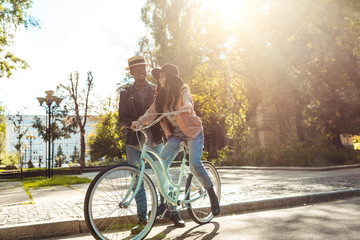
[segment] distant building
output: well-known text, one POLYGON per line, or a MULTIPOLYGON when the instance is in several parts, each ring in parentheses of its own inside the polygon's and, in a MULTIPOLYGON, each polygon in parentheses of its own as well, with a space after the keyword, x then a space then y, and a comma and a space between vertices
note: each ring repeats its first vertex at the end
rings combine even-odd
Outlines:
MULTIPOLYGON (((22 115, 21 125, 24 129, 28 128, 27 134, 21 140, 23 144, 22 147, 22 153, 24 158, 24 163, 27 163, 30 159, 30 155, 32 158, 32 162, 36 168, 39 166, 39 159, 41 159, 41 166, 45 168, 45 161, 47 158, 47 144, 42 138, 38 136, 38 130, 32 127, 35 121, 34 118, 39 117, 43 123, 46 123, 47 116, 43 115, 22 115), (36 137, 31 139, 31 145, 30 142, 30 137, 26 138, 26 136, 30 136, 32 135, 36 137), (32 153, 29 152, 31 147, 32 153)), ((74 152, 75 146, 79 155, 80 155, 80 132, 72 134, 70 139, 59 139, 54 141, 54 159, 57 155, 59 146, 61 146, 64 158, 64 161, 69 161, 74 152)), ((11 115, 6 116, 7 132, 7 151, 15 153, 17 151, 15 147, 18 142, 17 136, 14 130, 13 124, 10 119, 15 116, 11 115)), ((85 127, 87 135, 95 131, 95 127, 97 122, 96 118, 90 116, 85 127)), ((88 148, 86 150, 85 159, 88 160, 90 159, 88 148)))
POLYGON ((349 149, 360 150, 360 136, 358 135, 346 134, 342 134, 340 135, 342 143, 344 147, 349 149))

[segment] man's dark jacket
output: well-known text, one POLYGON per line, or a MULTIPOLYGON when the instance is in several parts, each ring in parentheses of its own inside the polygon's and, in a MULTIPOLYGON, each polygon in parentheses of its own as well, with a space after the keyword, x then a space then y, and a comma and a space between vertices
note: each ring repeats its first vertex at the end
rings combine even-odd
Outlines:
MULTIPOLYGON (((155 96, 155 85, 149 83, 148 88, 147 96, 143 104, 141 104, 140 97, 137 92, 134 85, 131 85, 120 91, 119 112, 119 123, 127 129, 126 138, 126 144, 131 145, 138 145, 138 140, 136 136, 136 132, 134 132, 130 129, 132 121, 136 120, 145 113, 145 112, 150 106, 154 100, 155 96)), ((162 131, 160 126, 161 125, 157 124, 150 128, 155 143, 157 144, 162 143, 162 131)))

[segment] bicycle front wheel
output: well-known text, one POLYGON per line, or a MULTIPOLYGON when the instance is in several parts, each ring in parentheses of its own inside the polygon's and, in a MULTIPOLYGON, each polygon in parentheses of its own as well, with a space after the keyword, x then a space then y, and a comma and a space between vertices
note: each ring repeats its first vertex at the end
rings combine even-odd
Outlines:
POLYGON ((137 200, 134 199, 129 203, 130 198, 133 197, 134 191, 139 177, 140 171, 133 166, 129 165, 115 165, 101 172, 94 178, 87 191, 84 203, 84 214, 87 226, 92 235, 97 239, 143 239, 150 231, 156 219, 157 201, 157 194, 154 185, 146 173, 143 177, 143 183, 144 191, 140 194, 138 191, 137 200), (134 227, 138 226, 138 215, 139 211, 146 213, 147 221, 146 225, 134 231, 134 227))
MULTIPOLYGON (((204 224, 209 222, 213 219, 213 215, 211 210, 211 206, 210 199, 205 189, 199 181, 191 174, 188 177, 186 184, 186 193, 189 191, 187 198, 188 200, 191 199, 200 198, 189 204, 187 210, 190 216, 196 223, 200 224, 204 224)), ((219 175, 216 169, 210 162, 204 161, 203 164, 214 186, 213 187, 220 203, 221 195, 221 184, 219 175)))

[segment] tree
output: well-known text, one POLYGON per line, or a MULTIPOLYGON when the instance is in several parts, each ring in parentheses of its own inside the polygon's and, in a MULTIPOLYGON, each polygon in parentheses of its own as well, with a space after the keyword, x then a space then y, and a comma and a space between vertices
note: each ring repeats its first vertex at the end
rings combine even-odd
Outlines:
POLYGON ((204 125, 206 146, 211 150, 210 155, 216 154, 216 148, 224 147, 226 135, 226 114, 222 111, 229 105, 226 101, 229 95, 228 92, 231 86, 226 87, 227 79, 227 68, 223 66, 223 62, 219 59, 224 50, 224 48, 228 35, 227 29, 222 26, 227 25, 216 10, 202 8, 202 1, 189 1, 185 0, 171 1, 152 0, 147 2, 142 10, 142 20, 149 30, 148 34, 140 39, 138 46, 140 51, 154 66, 170 62, 178 66, 180 71, 180 75, 189 86, 194 97, 196 111, 202 119, 204 125))
POLYGON ((58 157, 62 155, 64 155, 61 145, 58 146, 57 155, 58 157))
POLYGON ((96 160, 102 158, 102 157, 114 159, 119 159, 125 152, 125 138, 124 129, 117 124, 118 120, 118 112, 110 112, 100 116, 100 120, 96 127, 96 133, 91 134, 88 142, 90 150, 91 159, 96 160))
POLYGON ((170 1, 148 0, 142 10, 142 20, 146 26, 150 31, 148 35, 143 37, 139 44, 140 48, 147 57, 155 64, 154 57, 156 60, 156 64, 161 65, 165 63, 170 62, 177 65, 181 72, 181 76, 184 77, 191 75, 192 72, 197 64, 201 62, 202 58, 201 46, 202 42, 196 41, 198 33, 201 32, 201 25, 197 24, 198 20, 200 3, 202 1, 190 1, 184 0, 170 1), (152 54, 148 51, 149 46, 153 46, 152 54))
POLYGON ((22 143, 23 145, 22 139, 27 133, 28 132, 28 128, 23 127, 22 122, 23 122, 23 118, 21 113, 18 111, 16 115, 8 119, 11 120, 13 124, 14 131, 17 137, 17 145, 16 143, 15 148, 18 152, 18 156, 20 160, 22 158, 21 153, 22 143))
POLYGON ((91 159, 97 160, 103 157, 108 158, 114 159, 116 158, 120 158, 124 151, 123 132, 119 131, 116 125, 117 121, 117 114, 110 113, 101 117, 100 123, 96 127, 96 133, 91 135, 88 142, 89 143, 91 159))
POLYGON ((86 148, 85 141, 85 127, 89 116, 88 113, 91 107, 89 103, 89 99, 90 93, 93 87, 93 81, 94 79, 91 72, 87 73, 86 87, 82 89, 79 89, 79 73, 75 71, 75 74, 70 74, 69 79, 69 84, 67 85, 60 84, 59 88, 63 89, 65 91, 66 97, 70 98, 71 106, 70 110, 74 113, 73 119, 76 123, 80 131, 80 165, 85 168, 85 152, 86 148))
POLYGON ((360 38, 359 1, 330 1, 326 0, 312 1, 261 0, 247 1, 243 10, 239 9, 240 21, 226 22, 217 11, 200 7, 201 1, 173 1, 151 0, 146 3, 142 10, 142 19, 149 31, 139 42, 139 48, 153 63, 160 64, 170 62, 178 65, 182 76, 194 95, 196 111, 203 121, 206 141, 213 141, 220 135, 226 135, 226 143, 217 144, 216 149, 227 144, 234 150, 241 152, 249 146, 249 140, 260 131, 264 130, 264 126, 256 123, 256 117, 265 112, 272 113, 274 123, 271 127, 267 126, 275 135, 271 143, 277 146, 316 141, 341 147, 340 133, 357 134, 360 130, 360 84, 359 80, 360 38))
POLYGON ((5 159, 6 155, 6 124, 5 117, 6 117, 4 113, 5 112, 4 108, 0 105, 0 165, 2 164, 2 160, 5 159))
POLYGON ((61 145, 58 146, 57 155, 56 153, 58 161, 58 166, 61 167, 62 163, 62 162, 64 155, 61 145))
POLYGON ((76 146, 74 146, 74 150, 72 156, 71 157, 74 163, 78 161, 78 158, 79 154, 78 150, 76 146))
MULTIPOLYGON (((71 134, 77 133, 77 124, 72 118, 68 116, 69 112, 66 106, 62 109, 58 108, 59 107, 52 108, 52 117, 51 130, 50 137, 52 141, 52 159, 54 159, 54 149, 55 141, 59 139, 63 138, 67 139, 71 137, 71 134)), ((40 137, 46 142, 48 141, 49 135, 48 133, 49 129, 42 121, 40 117, 34 116, 34 124, 31 126, 37 130, 39 138, 40 137)))
MULTIPOLYGON (((358 63, 359 55, 356 47, 359 43, 358 35, 359 33, 357 13, 360 6, 358 1, 304 1, 300 4, 296 1, 288 1, 278 0, 271 3, 266 14, 255 10, 268 3, 265 1, 255 1, 253 14, 244 20, 246 27, 238 25, 235 48, 237 53, 242 59, 245 67, 237 66, 236 69, 243 69, 247 77, 246 88, 253 86, 261 97, 261 105, 265 108, 276 112, 276 116, 279 127, 279 138, 284 139, 293 136, 295 132, 299 140, 303 141, 308 137, 320 137, 328 143, 341 147, 340 132, 355 133, 359 131, 359 112, 357 107, 359 103, 358 63), (252 35, 246 34, 250 28, 252 35)), ((248 100, 258 96, 248 95, 248 100)))
MULTIPOLYGON (((96 126, 96 131, 90 135, 88 141, 88 145, 90 149, 90 153, 92 161, 97 160, 103 157, 107 159, 116 160, 120 159, 125 152, 125 129, 118 124, 118 105, 119 99, 118 97, 114 98, 109 97, 105 99, 100 101, 98 110, 99 120, 96 126)), ((127 85, 128 83, 127 79, 124 79, 121 85, 119 83, 119 87, 118 91, 127 85)))
POLYGON ((12 45, 13 32, 17 30, 23 25, 26 29, 30 26, 39 27, 38 21, 32 16, 28 16, 26 12, 31 8, 32 4, 32 0, 24 0, 20 1, 16 0, 0 0, 0 65, 0 77, 4 77, 5 75, 9 78, 17 67, 23 68, 24 69, 29 67, 26 61, 19 58, 15 56, 7 49, 12 45))
MULTIPOLYGON (((51 124, 52 133, 51 134, 51 138, 53 142, 59 139, 63 138, 67 139, 71 137, 71 134, 77 133, 77 124, 71 116, 69 116, 69 112, 66 106, 62 109, 63 110, 57 108, 53 108, 53 120, 51 124)), ((48 136, 49 136, 47 132, 49 128, 42 122, 41 118, 40 118, 36 116, 34 118, 34 124, 31 126, 36 129, 37 129, 38 135, 40 137, 46 142, 48 141, 48 136)))
POLYGON ((360 42, 357 36, 360 34, 358 14, 360 7, 359 1, 333 1, 331 2, 321 2, 318 13, 314 11, 309 12, 309 18, 321 31, 314 29, 308 33, 313 36, 309 37, 312 51, 316 54, 316 58, 300 67, 306 67, 309 74, 308 81, 313 98, 310 104, 311 108, 307 109, 307 121, 312 128, 316 127, 326 141, 338 147, 343 147, 340 138, 340 133, 344 133, 357 134, 360 130, 359 126, 360 120, 360 111, 358 107, 360 103, 360 98, 359 67, 360 54, 358 46, 360 42))

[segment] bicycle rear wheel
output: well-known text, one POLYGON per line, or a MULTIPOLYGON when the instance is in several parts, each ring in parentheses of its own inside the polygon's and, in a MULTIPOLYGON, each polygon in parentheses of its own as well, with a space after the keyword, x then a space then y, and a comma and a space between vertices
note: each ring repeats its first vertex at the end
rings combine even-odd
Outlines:
MULTIPOLYGON (((211 209, 211 205, 209 197, 207 193, 206 195, 189 204, 187 210, 190 216, 195 222, 199 224, 203 224, 207 223, 213 219, 213 215, 211 209)), ((188 192, 188 189, 190 189, 187 198, 188 200, 196 198, 206 193, 205 189, 199 181, 191 174, 188 177, 186 184, 185 192, 188 192)), ((210 162, 204 161, 203 164, 214 186, 213 185, 214 190, 217 195, 219 202, 221 198, 221 184, 219 175, 216 169, 210 162)))
POLYGON ((150 231, 156 219, 157 201, 157 194, 154 185, 146 173, 143 178, 145 193, 145 197, 141 198, 145 201, 147 207, 146 212, 149 212, 148 220, 146 225, 138 231, 132 233, 132 228, 138 225, 137 210, 139 206, 134 198, 129 205, 125 203, 133 196, 134 183, 134 179, 138 179, 140 171, 133 166, 129 165, 115 165, 101 172, 94 178, 87 191, 84 203, 84 214, 87 225, 92 235, 97 239, 143 239, 150 231))

